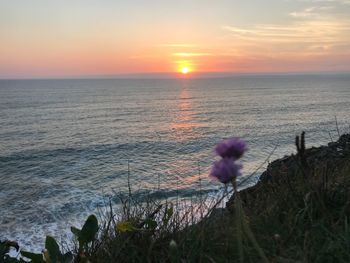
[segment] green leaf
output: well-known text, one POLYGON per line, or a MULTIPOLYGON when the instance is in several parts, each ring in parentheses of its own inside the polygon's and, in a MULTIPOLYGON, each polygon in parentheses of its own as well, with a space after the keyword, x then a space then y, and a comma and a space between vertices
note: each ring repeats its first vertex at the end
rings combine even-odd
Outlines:
POLYGON ((163 217, 162 222, 163 220, 164 225, 167 225, 169 221, 173 214, 173 207, 171 207, 167 209, 166 210, 163 217))
POLYGON ((5 254, 9 252, 9 247, 6 246, 2 243, 0 243, 0 260, 1 258, 1 257, 5 256, 5 254))
POLYGON ((117 231, 122 233, 127 232, 132 232, 138 229, 134 227, 131 222, 127 221, 123 221, 118 223, 117 222, 116 229, 117 231))
POLYGON ((45 243, 45 247, 47 250, 49 254, 50 262, 53 263, 57 263, 59 260, 60 255, 61 257, 61 253, 58 245, 56 241, 53 237, 47 235, 45 243))
POLYGON ((45 263, 45 261, 43 259, 43 255, 41 254, 37 254, 29 252, 23 251, 21 251, 21 255, 29 259, 31 259, 31 263, 45 263))
POLYGON ((145 220, 146 228, 154 230, 152 229, 155 229, 157 226, 157 222, 154 220, 149 218, 145 220))
POLYGON ((173 207, 169 207, 171 208, 168 208, 166 212, 168 219, 170 219, 172 217, 173 213, 173 207))
POLYGON ((81 230, 75 227, 71 227, 71 232, 78 238, 79 238, 81 231, 81 230))
POLYGON ((61 256, 60 261, 62 263, 68 263, 72 261, 73 259, 73 254, 71 252, 67 252, 67 253, 61 256))
POLYGON ((83 227, 80 232, 78 239, 82 244, 86 244, 94 240, 95 237, 98 231, 98 223, 97 219, 95 215, 90 215, 86 221, 83 227))

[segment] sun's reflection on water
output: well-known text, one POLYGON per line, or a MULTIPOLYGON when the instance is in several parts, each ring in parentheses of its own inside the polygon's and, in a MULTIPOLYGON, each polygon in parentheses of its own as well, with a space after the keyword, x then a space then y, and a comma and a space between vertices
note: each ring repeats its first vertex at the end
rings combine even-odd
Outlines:
POLYGON ((176 140, 189 140, 197 138, 198 134, 196 133, 196 129, 202 126, 198 119, 193 95, 188 85, 183 85, 180 92, 177 104, 177 109, 173 120, 170 125, 170 129, 173 131, 173 135, 176 140))

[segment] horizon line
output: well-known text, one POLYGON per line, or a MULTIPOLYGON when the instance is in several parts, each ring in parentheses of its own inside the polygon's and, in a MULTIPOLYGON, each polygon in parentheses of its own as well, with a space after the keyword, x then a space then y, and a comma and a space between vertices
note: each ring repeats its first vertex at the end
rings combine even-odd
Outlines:
POLYGON ((214 78, 223 78, 239 76, 275 76, 298 75, 319 75, 323 74, 330 75, 343 75, 350 74, 350 71, 292 71, 290 72, 192 72, 188 74, 184 75, 178 72, 143 72, 131 73, 113 74, 79 75, 46 76, 42 76, 22 77, 18 76, 14 77, 1 77, 0 75, 0 80, 55 80, 94 79, 191 79, 214 78))

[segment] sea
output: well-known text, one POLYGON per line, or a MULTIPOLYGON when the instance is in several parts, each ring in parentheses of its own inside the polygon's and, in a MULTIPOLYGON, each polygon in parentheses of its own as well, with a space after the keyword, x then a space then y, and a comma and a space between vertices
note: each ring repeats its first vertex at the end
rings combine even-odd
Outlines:
POLYGON ((62 241, 70 237, 70 225, 80 226, 88 215, 103 210, 112 202, 117 202, 116 196, 127 194, 130 188, 132 195, 141 198, 150 195, 159 200, 176 198, 183 200, 199 193, 218 195, 224 186, 208 177, 211 165, 217 158, 213 152, 214 146, 224 138, 239 137, 247 142, 249 150, 241 161, 243 165, 243 178, 250 178, 244 187, 254 184, 269 162, 295 152, 294 137, 305 130, 307 147, 318 146, 335 140, 343 133, 350 132, 350 74, 286 75, 238 75, 214 78, 134 79, 90 79, 0 80, 0 240, 8 239, 18 241, 21 247, 38 250, 43 247, 45 235, 51 235, 62 241))

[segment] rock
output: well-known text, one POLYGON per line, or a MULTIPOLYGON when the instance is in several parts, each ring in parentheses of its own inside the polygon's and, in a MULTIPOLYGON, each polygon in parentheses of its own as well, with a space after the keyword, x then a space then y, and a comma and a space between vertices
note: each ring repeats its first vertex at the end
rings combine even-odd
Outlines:
MULTIPOLYGON (((279 183, 281 177, 280 174, 286 175, 290 178, 301 175, 306 176, 310 176, 315 168, 322 169, 322 168, 329 169, 335 169, 340 163, 350 159, 350 134, 345 134, 340 137, 338 141, 329 143, 328 146, 313 147, 305 150, 302 154, 302 157, 300 154, 292 155, 278 159, 270 163, 265 171, 260 176, 257 184, 254 186, 241 191, 242 193, 253 194, 257 188, 258 189, 261 184, 265 184, 271 181, 279 183)), ((234 198, 233 195, 227 204, 231 204, 234 198)))

